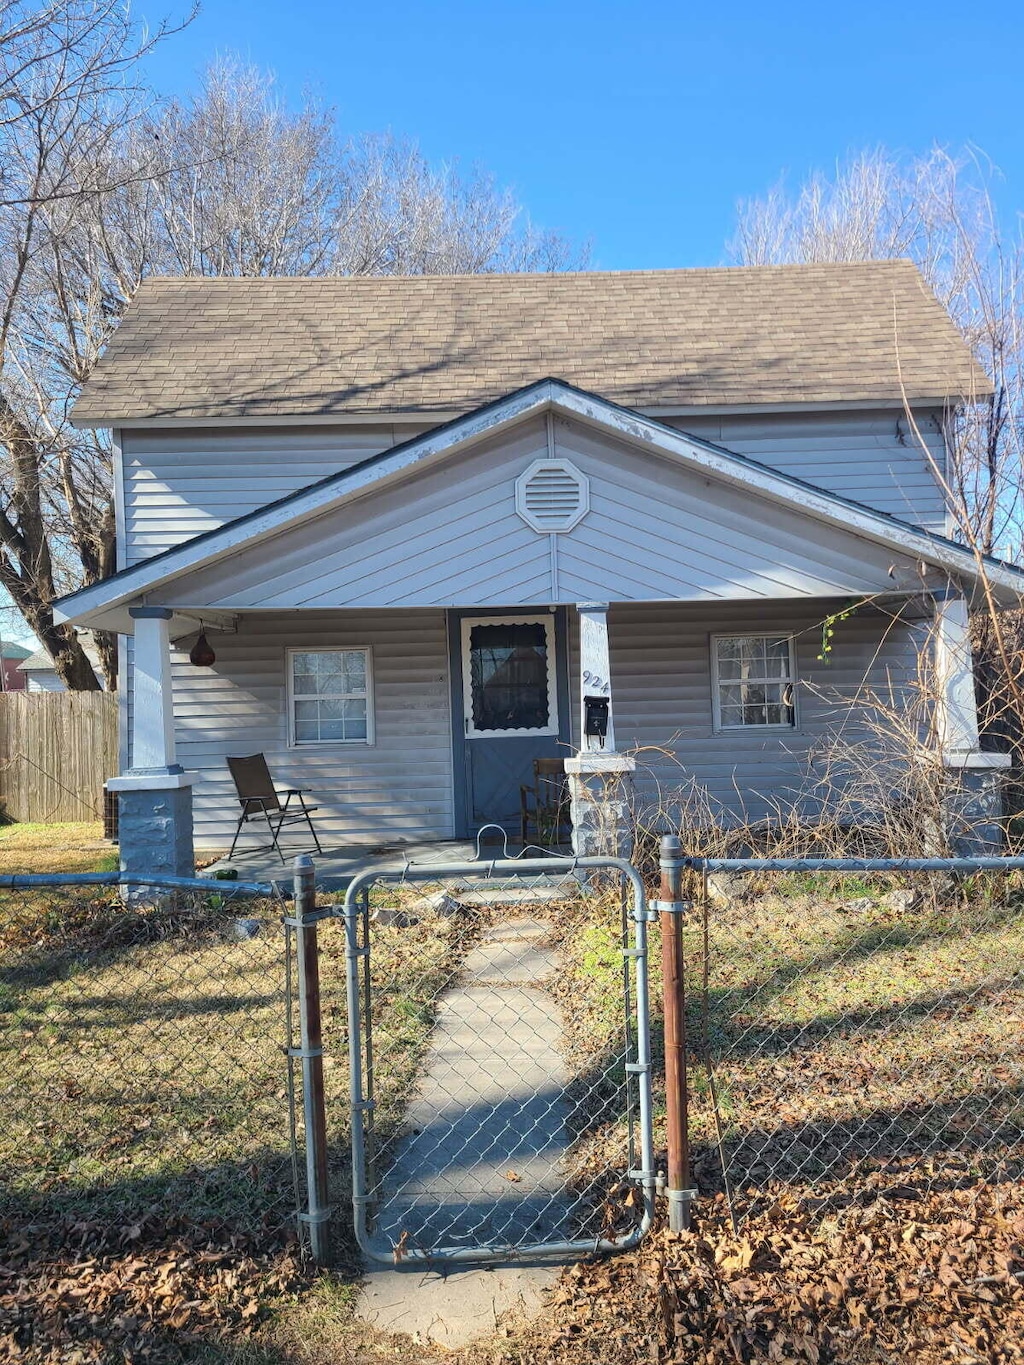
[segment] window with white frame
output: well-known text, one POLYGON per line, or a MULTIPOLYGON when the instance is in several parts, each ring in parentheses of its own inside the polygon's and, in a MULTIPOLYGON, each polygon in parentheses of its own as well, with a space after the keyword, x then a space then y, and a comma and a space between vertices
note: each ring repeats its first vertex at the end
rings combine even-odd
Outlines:
POLYGON ((792 637, 787 635, 773 634, 745 634, 712 637, 712 659, 715 728, 723 730, 754 728, 792 728, 795 723, 795 663, 792 637))
POLYGON ((288 651, 290 726, 292 743, 296 745, 331 743, 373 743, 372 681, 370 650, 365 648, 311 650, 293 649, 288 651))

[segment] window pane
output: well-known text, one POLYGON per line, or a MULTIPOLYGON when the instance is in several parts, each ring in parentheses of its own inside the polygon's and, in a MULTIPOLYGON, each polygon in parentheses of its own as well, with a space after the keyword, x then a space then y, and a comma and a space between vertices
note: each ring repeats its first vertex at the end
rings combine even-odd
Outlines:
MULTIPOLYGON (((749 665, 758 665, 763 662, 765 655, 765 641, 763 637, 757 636, 737 637, 738 650, 741 661, 749 665)), ((756 672, 756 668, 748 668, 748 672, 756 672)))
POLYGON ((366 686, 366 657, 365 652, 361 651, 346 651, 342 656, 342 671, 346 681, 344 691, 364 691, 366 686))
POLYGON ((767 663, 766 676, 788 678, 790 667, 790 646, 788 638, 779 638, 767 641, 767 663))
POLYGON ((345 738, 350 740, 357 739, 366 739, 368 734, 367 719, 367 705, 365 699, 346 700, 342 703, 345 738))
POLYGON ((346 691, 345 680, 345 675, 340 667, 319 669, 317 676, 317 693, 321 696, 335 696, 346 691))
POLYGON ((295 741, 300 743, 333 742, 368 739, 367 658, 364 650, 323 650, 303 652, 292 655, 292 683, 295 696, 293 721, 295 741))

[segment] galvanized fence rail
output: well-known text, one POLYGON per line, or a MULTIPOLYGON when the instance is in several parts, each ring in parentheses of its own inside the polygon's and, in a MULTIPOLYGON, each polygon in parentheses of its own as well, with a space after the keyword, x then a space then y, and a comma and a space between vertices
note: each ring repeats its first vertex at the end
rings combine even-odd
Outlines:
POLYGON ((351 1096, 353 1217, 358 1245, 374 1261, 438 1263, 586 1253, 633 1246, 652 1221, 655 1189, 647 970, 648 912, 642 882, 630 864, 614 859, 545 857, 367 871, 354 878, 344 902, 351 1096))
POLYGON ((877 1190, 912 1200, 929 1191, 1024 1177, 1024 878, 1024 858, 686 858, 670 845, 666 856, 683 889, 670 909, 679 927, 688 1069, 683 1187, 727 1195, 735 1218, 794 1200, 847 1201, 877 1190))

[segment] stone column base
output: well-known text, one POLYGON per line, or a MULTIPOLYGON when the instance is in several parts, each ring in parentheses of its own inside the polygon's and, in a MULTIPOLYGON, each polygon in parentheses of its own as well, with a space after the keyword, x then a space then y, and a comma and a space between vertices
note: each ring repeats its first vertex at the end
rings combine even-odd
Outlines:
POLYGON ((580 857, 605 856, 631 859, 635 842, 634 785, 635 760, 623 754, 594 752, 566 759, 565 766, 569 787, 573 850, 580 857))
POLYGON ((1004 831, 1003 827, 1005 775, 1011 761, 1008 755, 979 753, 952 755, 944 758, 944 787, 942 801, 942 819, 946 840, 954 857, 982 857, 999 856, 1004 850, 1004 831))
POLYGON ((191 777, 185 774, 154 776, 143 774, 130 774, 109 781, 108 787, 118 793, 120 870, 133 877, 160 876, 193 877, 195 873, 191 777))

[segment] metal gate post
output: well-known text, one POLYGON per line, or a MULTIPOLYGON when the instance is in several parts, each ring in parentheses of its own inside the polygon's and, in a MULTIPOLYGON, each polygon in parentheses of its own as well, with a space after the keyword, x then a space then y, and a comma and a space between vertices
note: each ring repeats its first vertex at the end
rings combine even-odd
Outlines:
POLYGON ((298 1054, 302 1063, 304 1121, 308 1209, 300 1217, 308 1226, 312 1257, 319 1265, 329 1261, 329 1221, 330 1216, 321 1016, 320 1003, 315 869, 311 856, 303 853, 294 860, 294 924, 296 929, 300 1043, 298 1054))
POLYGON ((661 886, 658 904, 662 944, 667 1143, 667 1193, 670 1231, 680 1231, 690 1228, 691 1203, 697 1192, 691 1187, 689 1153, 684 964, 682 938, 682 916, 686 907, 681 898, 681 846, 678 836, 666 835, 661 838, 660 853, 661 886))

